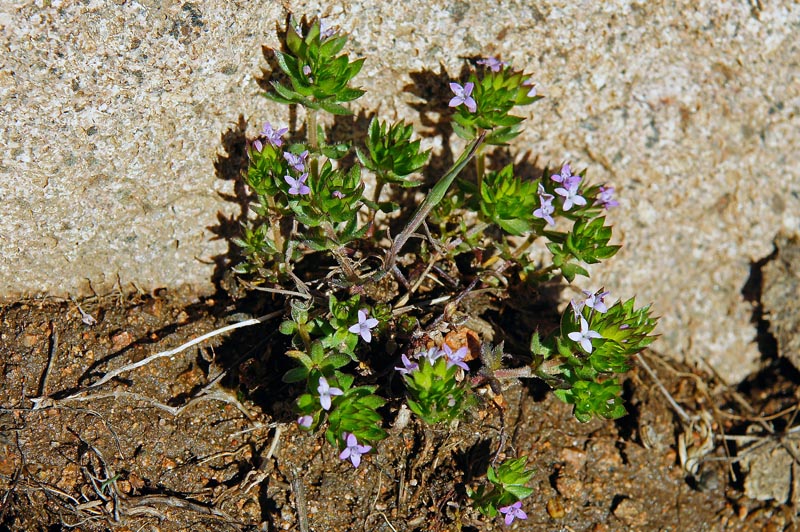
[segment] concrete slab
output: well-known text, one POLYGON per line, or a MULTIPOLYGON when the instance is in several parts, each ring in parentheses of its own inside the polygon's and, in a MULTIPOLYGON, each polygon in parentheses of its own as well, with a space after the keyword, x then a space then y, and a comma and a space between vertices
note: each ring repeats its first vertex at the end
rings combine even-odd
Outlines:
POLYGON ((652 301, 662 318, 660 350, 675 358, 704 359, 732 381, 748 373, 758 361, 750 305, 740 296, 752 263, 770 253, 775 234, 800 230, 800 113, 800 38, 800 5, 794 2, 641 1, 581 2, 408 1, 380 2, 167 2, 144 0, 139 2, 67 1, 4 3, 0 7, 0 120, 2 127, 0 158, 0 293, 5 299, 36 294, 75 295, 133 283, 142 288, 189 286, 209 292, 214 258, 228 248, 207 229, 218 224, 218 216, 236 215, 236 207, 219 196, 233 191, 232 181, 219 178, 215 167, 232 168, 223 140, 237 136, 241 116, 250 135, 266 120, 288 123, 288 113, 257 96, 263 45, 276 45, 274 31, 288 12, 321 14, 352 33, 352 51, 368 59, 358 81, 370 91, 359 105, 380 108, 382 116, 419 120, 403 90, 413 72, 442 67, 456 76, 466 56, 495 55, 533 72, 547 98, 531 107, 534 123, 514 145, 556 165, 567 159, 577 168, 589 167, 589 178, 616 184, 623 205, 611 215, 625 249, 597 273, 596 282, 622 298, 637 294, 642 302, 652 301))

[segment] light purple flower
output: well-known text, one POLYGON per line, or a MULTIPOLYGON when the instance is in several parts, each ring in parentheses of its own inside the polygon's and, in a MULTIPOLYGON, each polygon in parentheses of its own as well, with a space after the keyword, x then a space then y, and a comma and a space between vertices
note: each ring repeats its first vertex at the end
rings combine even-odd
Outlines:
POLYGON ((263 127, 260 135, 265 138, 267 142, 273 146, 278 147, 282 145, 283 141, 281 137, 288 132, 288 128, 274 129, 269 122, 266 122, 263 127))
POLYGON ((579 194, 578 187, 582 178, 579 176, 567 176, 562 180, 563 187, 559 187, 555 189, 555 193, 563 197, 564 197, 563 210, 568 211, 573 205, 584 206, 588 201, 579 194))
POLYGON ((351 326, 348 330, 349 332, 360 335, 365 342, 370 343, 372 338, 371 329, 377 326, 379 322, 376 318, 367 318, 367 314, 362 310, 358 310, 358 323, 351 326))
POLYGON ((442 346, 442 353, 447 359, 447 367, 457 366, 468 372, 469 368, 464 359, 469 351, 465 345, 454 352, 446 342, 442 346))
POLYGON ((526 96, 529 97, 535 97, 537 94, 537 88, 532 80, 528 79, 522 83, 523 88, 524 87, 531 87, 526 96))
POLYGON ((285 182, 290 185, 288 192, 291 195, 304 195, 310 193, 310 188, 304 183, 308 177, 308 173, 303 173, 300 177, 296 178, 289 175, 285 175, 284 178, 285 182))
POLYGON ((313 417, 309 415, 300 416, 297 420, 298 425, 304 428, 310 428, 313 422, 313 417))
POLYGON ((308 65, 304 65, 302 69, 303 74, 305 75, 309 83, 313 84, 314 83, 314 79, 311 75, 312 71, 312 68, 308 65))
POLYGON ((545 188, 544 187, 541 182, 538 185, 537 189, 537 193, 540 197, 541 198, 547 202, 551 202, 554 198, 555 197, 551 194, 547 193, 545 188))
POLYGON ((356 468, 361 464, 361 456, 369 451, 373 448, 369 445, 362 445, 358 444, 356 436, 351 433, 343 433, 342 435, 346 440, 346 448, 340 453, 339 458, 343 460, 349 459, 356 468))
POLYGON ((301 154, 297 155, 290 152, 284 152, 283 155, 290 167, 299 172, 304 172, 305 168, 305 164, 309 154, 308 150, 304 150, 301 154))
POLYGON ((452 82, 449 85, 455 95, 449 102, 449 107, 456 107, 463 104, 467 107, 469 111, 474 113, 477 109, 476 101, 471 97, 474 87, 474 83, 468 82, 462 87, 460 84, 452 82))
POLYGON ((540 182, 538 189, 538 193, 540 201, 540 207, 533 212, 533 215, 538 218, 544 219, 550 225, 555 225, 555 220, 551 217, 555 210, 554 206, 552 205, 553 195, 546 193, 544 188, 540 182))
POLYGON ((338 198, 336 199, 341 199, 345 196, 342 192, 338 190, 334 190, 332 193, 332 196, 338 198))
POLYGON ((579 319, 582 315, 582 310, 585 305, 585 301, 577 301, 573 299, 569 302, 572 309, 575 319, 579 319))
POLYGON ((330 387, 325 377, 320 377, 319 381, 319 385, 317 389, 320 399, 320 403, 322 407, 326 411, 330 409, 332 400, 332 396, 336 396, 343 395, 344 392, 340 389, 335 387, 330 387))
POLYGON ((333 36, 337 31, 335 27, 331 25, 325 20, 320 20, 320 37, 323 41, 333 36))
POLYGON ((420 352, 415 355, 417 359, 422 360, 423 358, 427 359, 430 365, 433 366, 438 358, 440 358, 444 353, 437 348, 433 347, 426 351, 420 352))
POLYGON ((582 180, 582 177, 578 175, 573 175, 566 178, 562 184, 564 188, 568 189, 577 188, 582 180))
POLYGON ((489 57, 486 59, 477 60, 477 64, 486 66, 494 72, 498 72, 504 67, 508 66, 508 63, 504 61, 500 61, 497 57, 489 57))
POLYGON ((259 139, 255 139, 252 144, 256 151, 260 153, 261 152, 263 148, 263 144, 262 143, 259 139))
POLYGON ((505 525, 510 525, 515 519, 519 519, 523 520, 527 519, 527 514, 521 509, 522 503, 520 500, 511 505, 499 508, 499 512, 505 515, 504 521, 505 525))
POLYGON ((551 176, 551 180, 563 184, 565 180, 572 176, 571 169, 569 163, 565 163, 562 167, 560 174, 554 174, 551 176))
POLYGON ((591 339, 602 338, 600 334, 595 331, 589 329, 588 322, 581 315, 580 322, 581 330, 569 333, 568 337, 572 340, 580 344, 584 351, 591 353, 593 349, 591 342, 591 339))
POLYGON ((592 292, 584 290, 582 292, 587 296, 584 302, 586 306, 595 310, 600 313, 605 313, 608 309, 603 299, 610 293, 608 291, 604 291, 592 292))
POLYGON ((404 375, 408 374, 419 369, 418 363, 411 361, 404 353, 401 358, 404 367, 394 367, 397 371, 404 375))
POLYGON ((619 202, 614 199, 614 194, 615 188, 611 187, 599 186, 599 193, 595 202, 607 210, 613 207, 619 206, 619 202))

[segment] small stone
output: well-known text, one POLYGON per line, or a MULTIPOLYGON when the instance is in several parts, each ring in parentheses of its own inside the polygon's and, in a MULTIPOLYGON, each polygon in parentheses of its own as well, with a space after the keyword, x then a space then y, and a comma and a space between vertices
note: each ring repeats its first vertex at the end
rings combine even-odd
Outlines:
POLYGON ((642 506, 638 501, 628 498, 623 498, 612 511, 615 516, 629 525, 637 528, 642 526, 648 522, 647 515, 642 506))
POLYGON ((122 492, 126 494, 130 494, 131 492, 131 485, 129 481, 123 480, 118 480, 116 483, 118 489, 122 492))
POLYGON ((145 481, 135 473, 131 472, 128 476, 128 482, 131 488, 136 490, 140 490, 145 487, 145 481))
POLYGON ((556 480, 556 488, 561 496, 567 499, 575 499, 582 496, 584 492, 584 483, 575 476, 567 475, 566 476, 563 471, 556 480))
POLYGON ((574 447, 567 447, 562 450, 560 454, 560 459, 571 466, 575 470, 580 470, 586 464, 587 455, 584 450, 574 447))
POLYGON ((40 340, 39 335, 27 333, 21 337, 21 342, 25 347, 29 348, 33 347, 38 344, 40 340))
POLYGON ((561 500, 557 497, 549 498, 546 504, 546 508, 549 516, 554 519, 561 519, 566 515, 566 511, 564 506, 561 500))
POLYGON ((126 331, 115 333, 111 338, 112 345, 115 350, 120 350, 126 347, 135 341, 134 337, 130 332, 126 331))

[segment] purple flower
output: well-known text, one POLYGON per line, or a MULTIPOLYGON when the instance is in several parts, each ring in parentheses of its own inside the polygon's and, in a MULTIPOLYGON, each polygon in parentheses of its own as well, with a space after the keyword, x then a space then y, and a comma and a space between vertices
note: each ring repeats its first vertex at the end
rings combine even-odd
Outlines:
POLYGON ((432 347, 426 351, 417 353, 415 356, 420 360, 424 358, 428 360, 429 364, 432 366, 434 365, 436 360, 441 357, 444 353, 435 347, 432 347))
POLYGON ((312 68, 308 65, 304 65, 302 69, 303 74, 305 75, 308 80, 308 82, 313 84, 315 79, 311 76, 312 72, 312 68))
POLYGON ((344 392, 340 389, 335 387, 330 387, 325 377, 320 377, 319 381, 319 385, 317 389, 320 399, 320 403, 322 407, 326 411, 330 409, 332 400, 332 396, 336 396, 343 395, 344 392))
POLYGON ((408 374, 419 369, 418 363, 411 361, 404 353, 401 358, 404 367, 394 367, 397 371, 404 375, 408 374))
POLYGON ((585 300, 585 305, 595 310, 600 313, 605 313, 608 309, 603 299, 610 293, 607 291, 599 291, 595 293, 589 291, 583 290, 582 292, 587 296, 585 300))
POLYGON ((332 193, 332 196, 338 198, 336 199, 341 199, 345 196, 342 192, 338 190, 334 190, 332 193))
POLYGON ((505 525, 510 525, 515 519, 519 519, 523 520, 527 519, 527 514, 521 509, 522 503, 520 500, 511 505, 499 508, 499 512, 505 515, 504 521, 505 525))
POLYGON ((572 340, 580 344, 584 351, 591 353, 593 349, 591 342, 591 339, 602 338, 600 334, 595 331, 588 329, 588 323, 582 315, 580 318, 580 324, 581 328, 580 332, 575 331, 568 334, 568 337, 572 340))
POLYGON ((455 95, 449 102, 449 107, 456 107, 463 104, 467 107, 469 111, 473 113, 477 110, 477 106, 476 102, 471 95, 474 88, 474 83, 468 82, 462 87, 460 84, 452 82, 449 85, 455 95))
POLYGON ((535 97, 537 94, 537 89, 535 86, 535 82, 531 81, 533 80, 528 79, 522 83, 523 88, 524 87, 531 87, 526 96, 529 97, 535 97))
POLYGON ((614 194, 615 188, 611 187, 599 186, 599 193, 595 202, 607 210, 613 207, 619 206, 619 202, 614 199, 614 194))
POLYGON ((304 183, 308 177, 308 173, 303 173, 299 178, 295 178, 289 175, 285 175, 284 178, 285 182, 290 185, 288 192, 291 195, 304 195, 310 193, 310 188, 304 183))
POLYGON ((267 142, 273 146, 278 147, 282 145, 283 141, 281 137, 288 132, 288 128, 274 129, 269 122, 266 122, 263 127, 260 135, 265 138, 267 142))
POLYGON ((346 448, 340 453, 339 458, 343 460, 349 459, 356 468, 361 464, 361 456, 369 451, 373 448, 369 445, 362 445, 358 444, 356 436, 354 434, 345 432, 341 435, 346 439, 346 448))
POLYGON ((308 150, 304 150, 301 154, 297 155, 290 152, 284 152, 283 155, 287 161, 290 167, 299 172, 304 172, 305 168, 305 164, 309 154, 308 150))
POLYGON ((486 66, 494 72, 498 72, 504 67, 508 66, 508 63, 500 60, 494 57, 488 57, 490 58, 478 60, 477 64, 486 66))
POLYGON ((588 201, 579 194, 578 187, 582 178, 579 176, 563 176, 562 170, 562 177, 563 177, 562 186, 555 189, 555 193, 565 198, 564 199, 563 210, 568 211, 573 205, 584 206, 588 201))
POLYGON ((585 305, 585 301, 577 301, 573 299, 570 301, 570 305, 573 311, 574 316, 577 321, 582 315, 582 310, 585 305))
POLYGON ((300 416, 297 420, 298 425, 302 427, 307 429, 310 428, 313 422, 313 417, 309 415, 300 416))
POLYGON ((362 310, 358 310, 358 323, 351 326, 348 330, 349 332, 360 335, 365 342, 370 343, 372 338, 371 329, 377 326, 379 322, 376 318, 367 318, 367 314, 362 310))
POLYGON ((332 26, 325 20, 320 20, 320 37, 323 41, 333 36, 337 32, 336 28, 332 26))
POLYGON ((464 359, 469 351, 466 346, 462 347, 455 351, 454 352, 448 344, 444 343, 441 350, 441 354, 447 357, 447 367, 457 366, 468 372, 469 368, 464 359))
POLYGON ((564 183, 564 181, 572 176, 571 169, 569 163, 565 163, 562 167, 560 174, 553 174, 550 179, 558 183, 564 183))
POLYGON ((543 201, 548 203, 552 201, 555 197, 551 194, 547 193, 545 188, 544 187, 541 182, 538 185, 537 189, 537 193, 543 201))
POLYGON ((551 217, 555 210, 555 209, 552 203, 554 196, 545 192, 544 186, 540 183, 538 186, 538 193, 540 201, 540 207, 533 212, 533 215, 538 218, 544 219, 550 225, 555 225, 555 220, 551 217))
POLYGON ((261 152, 263 148, 263 144, 262 143, 259 139, 255 139, 252 144, 256 151, 260 153, 261 152))

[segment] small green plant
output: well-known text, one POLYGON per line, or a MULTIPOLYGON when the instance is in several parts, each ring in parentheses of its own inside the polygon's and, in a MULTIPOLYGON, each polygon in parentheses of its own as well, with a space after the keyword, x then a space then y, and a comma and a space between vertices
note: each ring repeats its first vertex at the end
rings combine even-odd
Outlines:
MULTIPOLYGON (((636 308, 633 299, 607 305, 608 291, 586 291, 562 313, 560 325, 541 335, 535 322, 524 334, 530 347, 506 349, 503 342, 491 346, 492 336, 508 337, 499 320, 491 327, 482 317, 492 305, 461 307, 480 291, 501 303, 519 292, 589 274, 584 266, 607 259, 619 251, 603 213, 618 205, 611 186, 586 184, 586 171, 576 174, 567 162, 556 174, 546 170, 540 176, 520 175, 512 164, 497 169, 487 168, 487 157, 520 134, 525 117, 516 110, 541 99, 529 74, 493 57, 475 62, 466 80, 441 80, 442 88, 452 93, 448 108, 440 110, 466 144, 451 166, 425 193, 422 201, 407 212, 394 200, 403 189, 421 186, 432 152, 424 149, 411 124, 372 118, 364 139, 332 139, 321 114, 348 115, 347 105, 365 92, 352 84, 365 61, 342 54, 348 36, 305 18, 287 25, 283 50, 273 50, 279 67, 265 96, 274 101, 300 108, 306 124, 299 133, 267 123, 248 147, 250 165, 243 178, 255 197, 250 218, 237 240, 243 259, 234 270, 254 284, 287 297, 286 315, 279 329, 286 339, 286 355, 296 363, 282 378, 297 387, 298 425, 309 431, 324 427, 325 439, 356 467, 387 436, 383 417, 387 404, 398 406, 385 375, 402 375, 407 406, 425 424, 444 424, 467 418, 482 401, 476 389, 514 378, 541 378, 552 386, 558 398, 573 406, 574 415, 582 423, 596 417, 615 419, 625 414, 619 376, 628 370, 630 358, 650 344, 655 323, 648 307, 636 308), (480 347, 449 341, 450 334, 471 330, 480 347), (542 263, 529 251, 537 240, 544 241, 551 259, 542 263), (367 177, 376 184, 370 197, 365 197, 367 177)), ((527 518, 521 503, 533 491, 526 486, 534 474, 524 457, 510 459, 487 471, 486 482, 468 493, 474 507, 489 518, 502 514, 506 523, 527 518)))
POLYGON ((457 378, 463 370, 470 371, 464 360, 467 349, 452 350, 447 344, 443 344, 443 349, 432 348, 419 357, 419 363, 411 363, 406 357, 403 367, 397 370, 403 373, 408 394, 407 401, 409 408, 426 423, 433 424, 455 420, 462 415, 473 399, 468 393, 466 380, 459 382, 457 378))
POLYGON ((505 524, 509 525, 516 519, 526 519, 527 515, 521 508, 521 501, 529 496, 534 491, 526 486, 536 472, 532 469, 526 469, 527 457, 523 456, 519 458, 505 461, 496 468, 490 466, 487 471, 486 478, 487 482, 475 490, 468 489, 468 495, 473 500, 473 504, 483 515, 494 517, 500 513, 504 515, 505 524))

